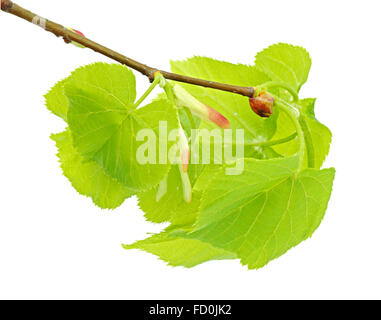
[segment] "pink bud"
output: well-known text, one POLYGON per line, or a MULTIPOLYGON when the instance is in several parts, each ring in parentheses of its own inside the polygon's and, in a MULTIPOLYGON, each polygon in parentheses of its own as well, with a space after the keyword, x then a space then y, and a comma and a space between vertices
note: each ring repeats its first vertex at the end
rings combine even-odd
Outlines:
POLYGON ((180 123, 179 139, 180 159, 180 161, 182 165, 183 172, 186 173, 188 169, 189 163, 190 153, 188 140, 184 131, 180 123))
POLYGON ((82 36, 83 37, 85 37, 85 35, 81 32, 77 30, 72 28, 67 28, 74 32, 82 36))
POLYGON ((184 201, 188 203, 191 203, 192 199, 192 186, 189 177, 189 175, 182 170, 181 166, 179 166, 179 170, 182 182, 183 194, 184 201))
POLYGON ((182 154, 181 159, 183 168, 183 172, 186 173, 188 170, 189 165, 190 153, 189 149, 185 150, 182 154))
POLYGON ((178 164, 181 178, 182 182, 184 200, 189 204, 192 200, 192 186, 187 172, 189 164, 190 153, 189 149, 189 145, 187 137, 180 123, 179 124, 180 129, 179 134, 179 138, 178 145, 180 153, 180 163, 178 164))
POLYGON ((179 85, 175 84, 173 88, 175 97, 176 97, 176 102, 178 106, 188 108, 192 114, 204 120, 213 122, 214 123, 221 128, 226 129, 230 128, 230 124, 228 120, 221 114, 217 111, 199 101, 182 87, 179 85))
POLYGON ((230 124, 228 120, 221 114, 212 108, 208 106, 206 106, 209 114, 209 120, 216 124, 218 126, 223 129, 230 129, 230 124))
MULTIPOLYGON (((68 41, 64 40, 66 41, 64 42, 71 43, 76 46, 80 48, 87 48, 81 44, 74 41, 68 41)), ((85 37, 85 35, 81 32, 75 29, 71 28, 66 28, 69 30, 83 37, 85 37)))

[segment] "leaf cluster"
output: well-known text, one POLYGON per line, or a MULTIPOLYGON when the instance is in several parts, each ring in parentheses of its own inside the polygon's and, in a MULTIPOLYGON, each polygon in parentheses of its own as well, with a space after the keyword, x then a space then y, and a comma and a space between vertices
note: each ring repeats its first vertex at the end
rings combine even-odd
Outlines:
POLYGON ((90 197, 97 206, 104 209, 115 209, 131 196, 136 195, 147 220, 156 223, 171 223, 160 233, 130 245, 123 245, 127 249, 139 249, 152 253, 172 266, 192 267, 211 260, 238 259, 251 270, 262 267, 312 235, 323 219, 331 193, 335 172, 333 168, 321 169, 329 150, 332 136, 330 130, 316 119, 314 108, 316 100, 311 98, 295 100, 285 86, 298 93, 307 80, 311 65, 310 56, 304 48, 278 43, 258 53, 253 65, 233 64, 203 57, 194 57, 184 61, 171 61, 172 72, 204 79, 243 86, 253 86, 266 89, 266 84, 277 82, 284 85, 269 87, 268 91, 278 100, 296 110, 303 135, 295 135, 295 120, 280 108, 276 108, 274 115, 268 119, 262 118, 251 111, 247 97, 197 86, 183 85, 185 89, 201 102, 215 109, 229 120, 232 129, 245 129, 245 158, 234 160, 243 164, 244 172, 238 175, 226 175, 226 168, 234 168, 237 163, 229 163, 204 165, 190 164, 188 172, 193 194, 191 203, 184 202, 181 175, 177 166, 170 164, 139 164, 135 157, 140 143, 135 138, 140 129, 149 128, 158 134, 159 121, 167 121, 169 130, 181 127, 189 134, 193 124, 202 129, 218 129, 214 124, 200 119, 191 120, 185 110, 177 107, 163 94, 145 106, 137 108, 135 78, 131 70, 122 65, 98 63, 77 69, 67 78, 55 85, 45 97, 47 108, 68 123, 65 132, 51 135, 57 146, 63 173, 81 195, 90 197), (282 143, 275 143, 294 134, 294 138, 282 143))

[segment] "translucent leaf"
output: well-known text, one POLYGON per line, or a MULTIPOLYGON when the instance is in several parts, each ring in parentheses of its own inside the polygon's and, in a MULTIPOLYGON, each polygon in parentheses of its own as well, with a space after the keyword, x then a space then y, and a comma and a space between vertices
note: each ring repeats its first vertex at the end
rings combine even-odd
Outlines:
MULTIPOLYGON (((327 155, 328 155, 332 138, 332 135, 330 130, 315 118, 314 107, 316 99, 304 99, 299 102, 307 127, 308 133, 311 137, 315 167, 316 168, 321 168, 327 155)), ((295 132, 295 128, 292 122, 287 115, 280 111, 277 127, 278 125, 277 131, 273 139, 276 140, 290 135, 295 132)), ((298 152, 299 144, 297 138, 287 143, 272 147, 275 151, 284 156, 292 156, 298 152)), ((304 166, 307 167, 307 157, 305 157, 305 162, 304 166)), ((307 148, 305 153, 307 156, 307 148)))
POLYGON ((174 230, 169 231, 165 231, 159 234, 154 235, 144 240, 135 243, 131 245, 124 245, 124 249, 139 249, 153 254, 157 256, 162 260, 166 262, 171 266, 182 266, 188 268, 190 268, 211 260, 216 260, 235 259, 236 257, 235 253, 228 252, 222 249, 215 248, 209 244, 196 240, 186 239, 179 236, 171 235, 174 230))
POLYGON ((297 157, 263 161, 251 159, 245 159, 245 172, 238 176, 226 176, 223 170, 218 174, 205 190, 201 202, 200 215, 194 231, 184 236, 209 243, 214 246, 237 254, 243 264, 248 265, 249 269, 262 267, 272 260, 282 255, 288 250, 311 236, 320 223, 325 213, 331 192, 335 171, 331 169, 322 170, 308 169, 296 175, 294 171, 297 166, 297 157))
MULTIPOLYGON (((145 217, 150 221, 156 223, 170 222, 177 225, 184 225, 194 223, 198 211, 200 196, 198 192, 193 192, 193 195, 191 203, 185 203, 183 195, 182 184, 178 165, 173 165, 170 171, 161 184, 145 192, 138 194, 139 204, 140 208, 145 212, 145 217)), ((196 165, 190 165, 188 172, 193 185, 199 173, 196 165)))
POLYGON ((329 152, 332 139, 332 134, 329 128, 324 125, 315 118, 314 106, 315 106, 316 99, 305 99, 300 101, 302 109, 305 113, 305 118, 307 126, 310 133, 313 145, 314 156, 315 168, 321 168, 329 152))
MULTIPOLYGON (((186 203, 183 198, 182 182, 177 164, 172 167, 166 178, 163 179, 163 183, 145 192, 138 194, 139 204, 140 207, 145 213, 146 220, 156 223, 170 222, 175 225, 184 225, 193 224, 196 220, 198 214, 200 202, 200 198, 205 189, 222 166, 220 165, 198 165, 190 164, 188 172, 193 188, 193 198, 191 203, 186 203)), ((251 156, 262 159, 264 150, 256 153, 252 152, 251 156)), ((265 154, 270 158, 276 155, 265 154)))
POLYGON ((300 88, 307 80, 311 65, 311 60, 308 52, 304 48, 283 43, 279 43, 271 46, 258 53, 254 64, 274 81, 278 81, 283 82, 291 86, 295 91, 299 92, 300 88))
POLYGON ((59 134, 52 135, 52 140, 55 141, 58 149, 58 156, 60 160, 63 173, 70 181, 79 194, 93 198, 92 199, 94 203, 101 208, 106 209, 114 209, 121 205, 125 199, 133 195, 133 192, 106 174, 100 166, 94 162, 85 162, 79 153, 75 149, 73 146, 71 136, 69 131, 66 131, 59 134))
POLYGON ((67 121, 67 114, 69 106, 69 103, 64 90, 65 84, 67 80, 68 79, 64 79, 56 84, 45 96, 45 102, 46 106, 52 113, 61 118, 65 121, 67 121))
MULTIPOLYGON (((82 68, 75 72, 65 86, 65 92, 70 102, 68 120, 75 147, 86 160, 97 162, 108 174, 129 188, 138 191, 148 189, 159 183, 169 171, 170 164, 159 164, 159 152, 153 153, 156 159, 146 164, 141 164, 136 160, 138 148, 144 143, 136 140, 139 131, 143 129, 153 131, 155 140, 154 146, 158 152, 161 144, 167 141, 160 141, 159 128, 159 121, 166 121, 168 132, 178 128, 177 114, 173 105, 166 99, 157 100, 146 106, 138 109, 134 109, 135 91, 135 79, 133 73, 125 67, 117 65, 95 64, 88 67, 82 68)), ((167 144, 169 150, 175 142, 171 142, 167 144)))

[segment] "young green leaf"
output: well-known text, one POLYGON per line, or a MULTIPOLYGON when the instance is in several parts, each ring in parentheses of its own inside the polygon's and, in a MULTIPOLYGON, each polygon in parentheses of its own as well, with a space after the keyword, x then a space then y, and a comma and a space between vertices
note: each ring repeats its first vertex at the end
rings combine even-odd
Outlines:
MULTIPOLYGON (((316 99, 303 99, 298 102, 300 112, 306 124, 304 128, 306 134, 310 135, 311 139, 310 144, 311 142, 312 153, 309 155, 313 157, 314 168, 320 169, 322 166, 327 155, 328 155, 332 138, 332 135, 329 129, 321 123, 315 118, 314 107, 316 99)), ((295 130, 292 122, 287 115, 280 111, 277 127, 277 131, 273 139, 275 140, 292 134, 295 130)), ((286 157, 294 155, 298 152, 298 140, 293 140, 287 143, 273 146, 273 149, 278 153, 286 157)), ((304 165, 304 167, 308 167, 308 151, 306 146, 304 165)))
POLYGON ((304 99, 300 100, 300 104, 305 115, 304 118, 306 122, 306 128, 310 133, 314 151, 313 153, 315 168, 321 168, 329 152, 332 139, 332 134, 330 130, 324 125, 316 119, 314 110, 316 99, 304 99))
POLYGON ((299 92, 300 88, 307 80, 311 65, 311 60, 308 52, 304 48, 283 43, 279 43, 271 46, 258 53, 256 57, 255 64, 259 69, 269 76, 272 81, 278 81, 286 83, 290 86, 297 92, 299 92))
MULTIPOLYGON (((129 69, 121 65, 98 63, 78 69, 69 77, 56 84, 45 97, 47 108, 70 124, 68 131, 51 137, 56 142, 63 171, 78 192, 92 198, 95 204, 103 208, 115 208, 134 193, 138 193, 140 207, 148 220, 157 223, 170 222, 171 226, 161 233, 124 247, 128 249, 140 249, 154 254, 171 265, 191 267, 210 260, 239 259, 251 269, 261 267, 312 235, 323 219, 331 193, 335 169, 320 170, 330 147, 331 132, 315 118, 314 99, 300 100, 297 94, 307 79, 311 64, 310 56, 303 48, 278 43, 257 54, 255 66, 236 65, 207 58, 195 57, 186 61, 171 62, 173 72, 204 79, 236 85, 257 87, 261 96, 268 97, 268 116, 275 97, 275 113, 265 120, 252 112, 247 97, 197 86, 182 84, 189 94, 169 84, 165 89, 168 98, 162 95, 147 106, 137 108, 143 99, 136 103, 135 77, 129 69), (163 143, 170 149, 177 141, 169 141, 159 133, 160 121, 166 121, 167 133, 182 126, 190 138, 193 128, 215 130, 199 140, 200 150, 210 149, 211 165, 182 164, 181 170, 188 168, 187 175, 176 166, 162 160, 163 143), (209 121, 204 104, 216 110, 219 121, 212 117, 220 127, 233 129, 232 141, 220 141, 216 133, 227 133, 209 121), (193 109, 176 109, 174 105, 176 101, 193 109), (143 149, 152 138, 154 150, 143 149), (217 148, 219 141, 225 146, 221 155, 217 148), (245 130, 243 141, 240 133, 237 129, 245 130), (147 133, 141 134, 147 128, 153 135, 147 133), (232 146, 232 154, 226 147, 232 146)), ((182 155, 189 154, 184 135, 182 155)), ((195 153, 194 139, 190 149, 191 155, 195 153)), ((251 104, 255 110, 263 105, 251 104)))
POLYGON ((171 266, 182 266, 187 268, 191 268, 200 264, 213 260, 219 260, 236 259, 236 255, 225 250, 216 248, 209 244, 197 240, 187 239, 180 236, 171 235, 175 229, 170 231, 165 231, 159 234, 154 235, 144 240, 135 243, 131 245, 122 245, 126 249, 137 249, 152 253, 171 266))
POLYGON ((182 195, 182 191, 181 180, 178 167, 174 165, 163 182, 148 191, 138 194, 139 204, 140 208, 145 212, 145 216, 147 220, 155 223, 169 222, 176 226, 193 225, 196 221, 199 210, 201 195, 204 190, 221 167, 221 165, 198 165, 190 164, 188 172, 192 186, 193 192, 192 202, 190 204, 185 202, 182 195))
POLYGON ((64 88, 68 78, 66 78, 55 85, 45 96, 45 102, 46 106, 52 113, 61 118, 65 121, 67 122, 67 114, 69 106, 69 102, 65 94, 64 88))
POLYGON ((94 162, 85 162, 82 156, 74 149, 70 132, 71 131, 67 131, 57 134, 51 136, 52 140, 55 141, 58 149, 58 155, 63 173, 70 181, 78 193, 92 198, 93 202, 102 209, 114 209, 120 206, 124 201, 126 199, 133 195, 133 192, 106 174, 100 166, 94 162))
MULTIPOLYGON (((145 192, 138 194, 139 204, 140 207, 145 213, 146 220, 156 223, 170 222, 177 225, 182 225, 194 223, 198 211, 200 195, 194 191, 191 204, 184 201, 181 179, 178 166, 174 164, 168 174, 159 185, 145 192)), ((196 165, 190 165, 188 172, 192 184, 194 183, 198 174, 196 165)))
MULTIPOLYGON (((75 147, 86 160, 97 162, 107 173, 130 189, 140 191, 148 189, 156 185, 163 179, 170 169, 170 164, 159 164, 159 144, 160 140, 159 129, 159 121, 167 121, 168 132, 178 128, 177 114, 173 105, 167 100, 157 100, 146 106, 138 109, 134 109, 135 91, 135 79, 133 74, 127 67, 102 64, 97 64, 77 70, 65 86, 65 92, 70 102, 68 120, 75 147), (148 142, 153 140, 153 144, 156 148, 152 158, 148 155, 147 164, 140 164, 137 159, 137 153, 143 142, 136 141, 138 132, 143 129, 148 130, 155 135, 141 136, 142 140, 148 137, 148 142)), ((168 151, 174 143, 169 141, 168 146, 168 151)))
POLYGON ((201 202, 199 218, 193 231, 182 236, 209 243, 214 246, 237 254, 243 264, 248 265, 250 269, 262 267, 288 250, 311 236, 322 220, 330 197, 335 171, 331 169, 323 170, 307 169, 296 176, 295 171, 298 165, 296 157, 263 161, 251 159, 245 159, 245 170, 243 175, 237 176, 226 176, 223 170, 218 174, 204 191, 201 202))

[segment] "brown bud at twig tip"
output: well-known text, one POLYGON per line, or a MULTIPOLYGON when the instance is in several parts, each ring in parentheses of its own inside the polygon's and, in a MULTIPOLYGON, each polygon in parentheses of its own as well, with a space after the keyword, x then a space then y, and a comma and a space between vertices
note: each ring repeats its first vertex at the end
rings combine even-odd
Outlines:
POLYGON ((253 111, 257 114, 262 117, 270 117, 273 113, 274 99, 270 94, 265 92, 261 92, 257 97, 251 98, 249 99, 250 105, 253 111))

